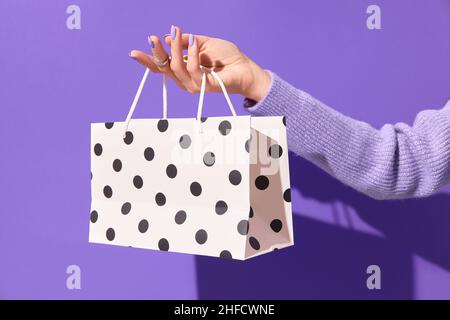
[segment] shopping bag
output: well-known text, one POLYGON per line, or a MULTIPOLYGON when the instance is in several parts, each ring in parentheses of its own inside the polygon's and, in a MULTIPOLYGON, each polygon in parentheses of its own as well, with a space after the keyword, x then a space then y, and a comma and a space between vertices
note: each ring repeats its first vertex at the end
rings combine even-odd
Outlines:
POLYGON ((91 203, 89 242, 244 260, 292 245, 293 234, 287 141, 286 137, 285 118, 281 116, 263 117, 237 116, 225 87, 219 76, 213 71, 209 71, 220 85, 232 115, 221 117, 202 117, 206 78, 206 70, 203 75, 196 118, 167 118, 167 91, 164 77, 163 84, 163 117, 159 119, 131 119, 134 110, 149 73, 147 68, 126 120, 121 122, 91 123, 91 203))

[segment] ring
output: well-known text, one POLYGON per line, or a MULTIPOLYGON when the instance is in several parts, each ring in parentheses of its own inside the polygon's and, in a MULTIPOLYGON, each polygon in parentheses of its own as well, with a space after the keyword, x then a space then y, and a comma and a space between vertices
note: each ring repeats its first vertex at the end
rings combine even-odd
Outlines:
POLYGON ((169 62, 170 61, 170 57, 167 57, 166 60, 162 61, 160 61, 156 59, 153 56, 153 61, 158 67, 162 67, 166 66, 169 62))

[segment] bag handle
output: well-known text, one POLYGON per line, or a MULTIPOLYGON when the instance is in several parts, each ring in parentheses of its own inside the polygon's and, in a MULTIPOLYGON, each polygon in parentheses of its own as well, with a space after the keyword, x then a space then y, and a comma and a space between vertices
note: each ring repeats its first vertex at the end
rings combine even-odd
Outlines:
MULTIPOLYGON (((212 70, 210 70, 205 67, 201 65, 200 68, 203 72, 199 99, 197 113, 197 120, 201 125, 201 118, 203 109, 203 105, 204 97, 206 90, 206 83, 207 79, 206 72, 211 73, 218 83, 224 95, 231 112, 233 116, 237 116, 234 108, 225 86, 222 80, 218 74, 212 70)), ((135 96, 132 103, 129 111, 125 121, 123 136, 125 138, 128 127, 135 109, 138 102, 144 86, 150 72, 150 69, 146 68, 135 96)), ((166 78, 165 74, 163 74, 163 119, 167 119, 167 87, 166 78)))
POLYGON ((210 72, 214 78, 215 78, 219 85, 224 95, 230 110, 233 116, 237 116, 237 115, 234 108, 225 86, 222 80, 218 74, 212 70, 210 70, 203 66, 200 66, 200 68, 203 72, 202 77, 202 81, 201 86, 198 106, 197 113, 197 120, 200 122, 203 109, 203 103, 204 97, 206 90, 206 79, 207 81, 206 73, 207 72, 210 72), (208 70, 206 72, 204 70, 208 70))
MULTIPOLYGON (((123 137, 125 137, 129 124, 130 121, 135 109, 138 102, 144 86, 150 72, 150 69, 146 68, 135 96, 132 103, 129 111, 125 121, 125 125, 124 130, 123 137)), ((166 78, 165 74, 163 74, 163 119, 167 119, 167 93, 166 78)))

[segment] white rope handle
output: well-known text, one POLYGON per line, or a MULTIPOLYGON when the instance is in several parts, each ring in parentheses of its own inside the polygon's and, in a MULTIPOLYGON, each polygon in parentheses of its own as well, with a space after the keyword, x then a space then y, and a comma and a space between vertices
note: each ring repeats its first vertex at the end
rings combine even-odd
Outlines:
MULTIPOLYGON (((212 70, 208 70, 207 68, 203 66, 199 66, 203 70, 207 69, 217 81, 224 95, 230 110, 233 116, 237 115, 234 108, 225 86, 222 80, 218 74, 212 70)), ((206 90, 206 82, 207 78, 206 76, 206 72, 204 71, 202 75, 202 80, 199 99, 197 113, 197 120, 201 120, 202 113, 203 109, 203 105, 204 97, 206 90)))
MULTIPOLYGON (((125 137, 129 124, 130 121, 135 109, 138 102, 144 86, 149 74, 150 71, 147 67, 142 78, 139 86, 129 111, 126 119, 124 128, 123 137, 125 137)), ((163 74, 163 119, 167 119, 167 91, 166 78, 165 74, 163 74)))
MULTIPOLYGON (((206 74, 205 69, 209 71, 216 80, 221 88, 226 100, 230 110, 233 116, 237 115, 233 106, 230 98, 228 94, 225 86, 222 80, 217 73, 212 70, 210 70, 203 66, 200 66, 201 70, 203 70, 202 76, 202 80, 200 93, 197 114, 197 119, 200 123, 203 109, 203 105, 204 97, 206 90, 206 84, 207 78, 206 74)), ((127 116, 125 122, 123 137, 125 137, 129 126, 130 121, 135 109, 138 102, 144 86, 150 72, 150 71, 147 67, 142 78, 139 86, 130 108, 127 116)), ((163 119, 167 119, 167 89, 166 78, 165 74, 163 74, 163 119)))

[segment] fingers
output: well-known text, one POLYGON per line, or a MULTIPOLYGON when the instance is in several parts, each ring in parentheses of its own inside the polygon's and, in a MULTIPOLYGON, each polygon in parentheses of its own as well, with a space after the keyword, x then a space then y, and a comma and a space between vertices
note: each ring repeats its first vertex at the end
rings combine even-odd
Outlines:
POLYGON ((175 76, 176 76, 186 89, 191 92, 192 88, 192 81, 183 59, 182 36, 180 28, 172 25, 171 30, 171 47, 170 45, 171 51, 171 58, 170 67, 175 76))
MULTIPOLYGON (((172 34, 164 36, 166 43, 171 46, 172 57, 179 52, 186 50, 188 51, 186 67, 187 72, 191 80, 191 84, 190 85, 183 82, 187 90, 192 93, 196 93, 200 91, 203 72, 206 72, 206 91, 220 91, 216 79, 206 70, 201 70, 200 65, 200 58, 199 51, 200 45, 204 44, 210 38, 206 36, 202 36, 190 34, 181 34, 180 37, 176 37, 173 40, 172 34)), ((204 66, 208 68, 210 66, 206 65, 204 66)), ((181 32, 179 29, 176 30, 181 32)))
POLYGON ((193 34, 189 34, 188 39, 188 58, 186 68, 190 76, 192 82, 193 88, 193 92, 198 92, 201 84, 202 76, 202 72, 200 68, 199 57, 198 47, 196 38, 193 34))
MULTIPOLYGON (((152 56, 146 53, 138 50, 132 50, 129 54, 129 56, 148 68, 153 72, 159 73, 163 73, 172 79, 182 88, 192 93, 199 92, 202 78, 202 71, 200 67, 199 47, 207 41, 210 37, 187 34, 183 34, 178 26, 172 26, 170 34, 164 36, 165 41, 170 47, 170 51, 171 55, 169 63, 163 63, 169 59, 169 56, 164 48, 161 40, 159 37, 152 35, 147 38, 151 48, 152 56), (188 50, 187 63, 183 59, 183 50, 188 50)), ((210 91, 214 86, 215 80, 209 73, 207 76, 207 90, 210 91)))
POLYGON ((166 51, 163 46, 161 41, 159 37, 152 35, 148 37, 148 38, 152 53, 153 54, 152 61, 158 71, 163 73, 167 76, 174 80, 180 88, 185 88, 181 82, 173 72, 170 66, 171 62, 168 61, 169 57, 166 51))
POLYGON ((160 71, 156 65, 154 63, 151 56, 141 51, 137 50, 132 50, 129 54, 130 57, 135 60, 139 63, 146 67, 150 69, 151 71, 156 73, 160 71))
MULTIPOLYGON (((181 36, 182 49, 185 50, 187 50, 189 46, 189 34, 185 33, 181 36)), ((198 48, 199 47, 205 43, 206 41, 210 39, 209 37, 201 35, 195 35, 195 39, 197 43, 198 48)), ((171 46, 172 38, 171 40, 170 34, 166 34, 165 36, 164 34, 164 39, 167 45, 171 46)))
POLYGON ((155 64, 160 71, 164 73, 168 73, 170 70, 169 63, 167 63, 163 66, 161 66, 161 64, 168 60, 169 57, 165 50, 159 37, 152 35, 148 36, 148 40, 152 53, 155 64))

